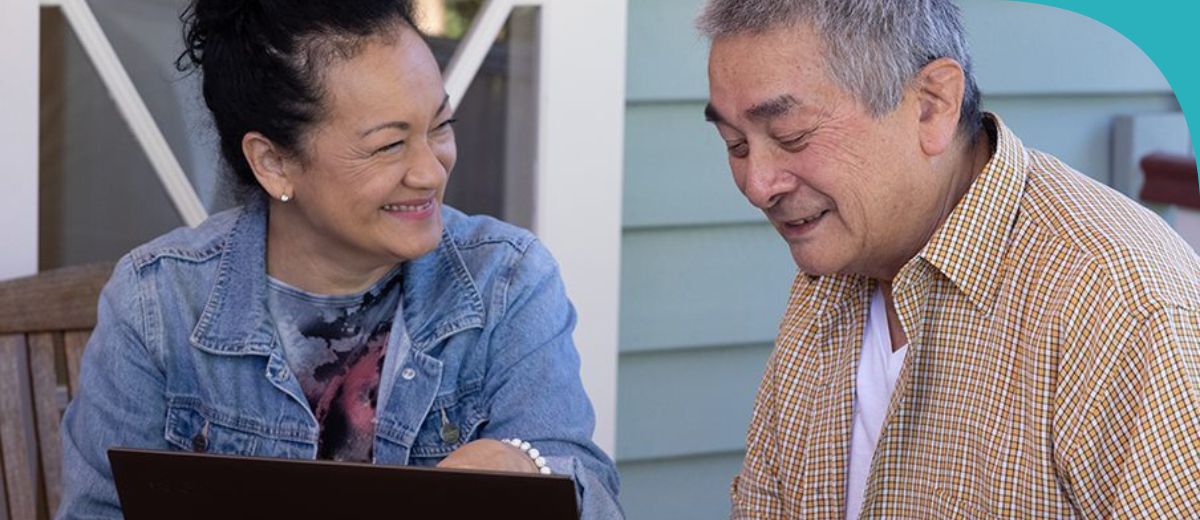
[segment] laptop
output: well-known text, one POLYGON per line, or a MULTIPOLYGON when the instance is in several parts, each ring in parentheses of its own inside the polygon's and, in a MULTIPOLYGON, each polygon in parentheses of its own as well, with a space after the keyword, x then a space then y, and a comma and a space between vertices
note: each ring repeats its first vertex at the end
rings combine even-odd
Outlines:
POLYGON ((127 520, 189 520, 344 519, 348 520, 517 518, 535 520, 579 520, 574 482, 567 476, 476 471, 203 454, 182 452, 113 448, 108 452, 122 509, 127 520))

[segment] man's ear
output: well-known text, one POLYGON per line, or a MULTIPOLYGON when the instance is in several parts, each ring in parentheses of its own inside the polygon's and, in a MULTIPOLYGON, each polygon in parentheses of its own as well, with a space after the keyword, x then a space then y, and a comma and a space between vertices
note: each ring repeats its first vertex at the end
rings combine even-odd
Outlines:
POLYGON ((919 135, 922 148, 926 155, 937 156, 946 152, 952 144, 957 133, 966 83, 964 70, 958 62, 949 58, 940 58, 929 63, 920 70, 914 80, 920 110, 919 135))
POLYGON ((295 196, 292 183, 287 166, 288 160, 288 155, 286 151, 259 132, 248 132, 242 138, 242 150, 258 183, 273 199, 286 201, 295 196))

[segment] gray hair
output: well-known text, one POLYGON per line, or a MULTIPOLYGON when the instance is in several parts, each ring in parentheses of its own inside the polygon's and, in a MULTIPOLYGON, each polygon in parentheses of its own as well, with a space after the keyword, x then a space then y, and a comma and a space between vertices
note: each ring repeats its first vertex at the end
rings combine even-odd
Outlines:
POLYGON ((905 87, 920 69, 932 61, 943 57, 956 60, 965 72, 964 94, 961 108, 960 129, 969 137, 974 137, 981 127, 980 96, 974 77, 972 63, 959 10, 952 0, 709 0, 697 21, 698 29, 711 40, 727 36, 759 33, 778 28, 809 24, 820 34, 827 50, 827 62, 834 80, 861 101, 873 116, 879 117, 893 111, 902 99, 905 87))

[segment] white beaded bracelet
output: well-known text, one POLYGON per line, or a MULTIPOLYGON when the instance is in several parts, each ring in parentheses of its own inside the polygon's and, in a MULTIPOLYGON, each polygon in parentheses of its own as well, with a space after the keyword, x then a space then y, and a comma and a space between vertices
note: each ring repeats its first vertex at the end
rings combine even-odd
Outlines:
POLYGON ((541 456, 540 452, 529 443, 517 438, 503 439, 501 441, 514 447, 520 450, 529 456, 538 468, 539 473, 548 475, 552 473, 551 469, 547 466, 545 458, 541 456))

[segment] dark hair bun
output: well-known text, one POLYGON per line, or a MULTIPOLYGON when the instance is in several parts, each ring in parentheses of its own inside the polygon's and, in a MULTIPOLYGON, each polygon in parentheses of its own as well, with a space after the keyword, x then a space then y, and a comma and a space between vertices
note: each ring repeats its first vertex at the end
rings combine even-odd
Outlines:
POLYGON ((181 20, 184 24, 184 39, 185 49, 176 61, 176 67, 182 71, 201 67, 207 42, 216 35, 231 28, 257 25, 256 22, 246 20, 257 15, 249 11, 257 10, 258 1, 253 0, 195 0, 187 7, 181 16, 181 20))

